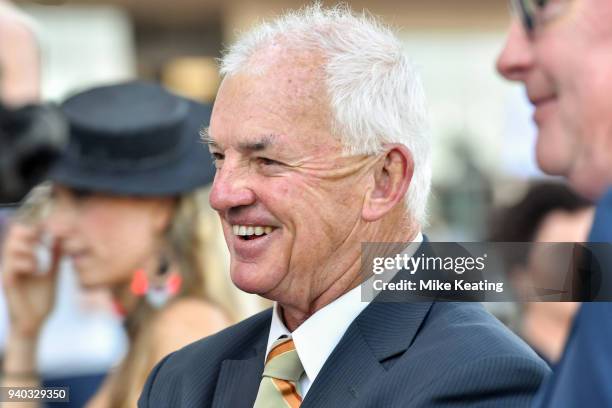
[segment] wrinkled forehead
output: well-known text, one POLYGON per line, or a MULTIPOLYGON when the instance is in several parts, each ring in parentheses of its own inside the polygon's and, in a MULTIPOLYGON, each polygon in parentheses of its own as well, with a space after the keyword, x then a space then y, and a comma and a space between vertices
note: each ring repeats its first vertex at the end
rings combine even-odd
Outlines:
POLYGON ((312 148, 330 143, 335 145, 340 143, 331 134, 332 124, 330 107, 324 79, 324 73, 320 58, 311 53, 280 53, 276 50, 266 50, 252 58, 253 69, 248 68, 242 71, 225 77, 220 88, 214 107, 208 135, 218 144, 235 144, 255 141, 267 137, 272 141, 301 145, 302 148, 312 148), (258 65, 258 59, 266 60, 258 65))

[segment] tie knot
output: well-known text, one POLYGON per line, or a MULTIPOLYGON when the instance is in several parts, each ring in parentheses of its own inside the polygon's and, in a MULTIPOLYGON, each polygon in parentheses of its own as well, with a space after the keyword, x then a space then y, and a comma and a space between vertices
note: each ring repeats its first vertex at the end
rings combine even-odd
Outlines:
POLYGON ((297 353, 293 340, 290 338, 284 338, 276 341, 273 346, 267 357, 264 369, 263 376, 297 382, 304 372, 304 369, 297 353))

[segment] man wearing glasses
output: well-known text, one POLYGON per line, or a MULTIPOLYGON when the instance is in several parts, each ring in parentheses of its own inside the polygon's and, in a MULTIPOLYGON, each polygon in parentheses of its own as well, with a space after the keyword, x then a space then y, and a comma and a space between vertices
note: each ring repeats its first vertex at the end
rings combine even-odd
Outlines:
MULTIPOLYGON (((612 242, 612 122, 612 0, 518 0, 512 2, 517 15, 512 23, 506 44, 497 62, 497 69, 506 79, 522 82, 535 109, 534 120, 538 127, 536 154, 539 165, 546 173, 565 176, 575 190, 599 203, 589 241, 594 242, 612 242)), ((612 407, 612 303, 585 303, 578 314, 563 357, 550 380, 544 385, 539 395, 539 405, 549 407, 612 407)))

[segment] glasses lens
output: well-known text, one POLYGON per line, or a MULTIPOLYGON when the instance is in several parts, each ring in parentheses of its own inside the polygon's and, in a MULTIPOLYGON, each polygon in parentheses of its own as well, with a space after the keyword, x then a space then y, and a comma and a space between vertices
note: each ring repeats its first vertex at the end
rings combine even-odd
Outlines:
MULTIPOLYGON (((532 1, 528 0, 511 0, 512 7, 517 15, 518 14, 525 29, 529 33, 533 32, 534 24, 535 7, 532 1)), ((535 0, 537 1, 546 2, 546 0, 535 0)))

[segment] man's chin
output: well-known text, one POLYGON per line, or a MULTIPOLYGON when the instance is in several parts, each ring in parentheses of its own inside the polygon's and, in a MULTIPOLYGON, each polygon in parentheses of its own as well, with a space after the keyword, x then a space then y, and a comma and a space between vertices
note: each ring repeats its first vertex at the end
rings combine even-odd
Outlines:
POLYGON ((272 289, 274 285, 270 280, 270 276, 269 269, 263 268, 256 264, 250 264, 238 263, 230 267, 230 274, 233 284, 239 289, 247 293, 262 295, 272 289))
POLYGON ((566 131, 559 121, 551 118, 538 126, 538 130, 535 148, 535 154, 538 167, 545 173, 549 175, 567 177, 572 169, 576 156, 576 152, 574 148, 574 136, 566 131))
POLYGON ((539 168, 546 174, 554 176, 562 176, 567 177, 571 170, 571 161, 568 156, 569 156, 566 152, 560 151, 558 144, 548 143, 541 139, 544 137, 539 135, 536 147, 536 160, 539 168))
POLYGON ((569 184, 574 191, 583 197, 589 200, 596 201, 605 191, 606 184, 602 182, 602 178, 588 176, 583 172, 577 171, 562 161, 550 156, 546 157, 542 157, 538 155, 537 160, 539 168, 545 173, 552 176, 561 176, 566 179, 569 184))
POLYGON ((538 154, 537 158, 537 162, 539 169, 543 172, 548 175, 555 176, 560 176, 567 177, 569 171, 567 167, 558 161, 553 158, 549 156, 542 156, 538 154))

